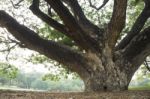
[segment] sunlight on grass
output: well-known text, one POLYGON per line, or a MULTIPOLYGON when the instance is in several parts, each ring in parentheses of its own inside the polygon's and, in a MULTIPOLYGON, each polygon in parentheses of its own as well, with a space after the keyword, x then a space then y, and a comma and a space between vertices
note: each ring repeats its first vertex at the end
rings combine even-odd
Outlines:
POLYGON ((150 87, 144 86, 139 86, 135 87, 129 87, 129 90, 150 90, 150 87))

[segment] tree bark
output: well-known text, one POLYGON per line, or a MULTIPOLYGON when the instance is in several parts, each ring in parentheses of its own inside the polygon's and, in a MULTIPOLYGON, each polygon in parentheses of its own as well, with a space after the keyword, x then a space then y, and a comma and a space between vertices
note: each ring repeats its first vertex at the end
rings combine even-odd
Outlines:
POLYGON ((122 56, 117 56, 121 58, 117 59, 114 63, 112 60, 113 59, 109 59, 107 58, 106 60, 106 56, 104 56, 100 58, 104 60, 98 60, 102 62, 101 65, 99 64, 96 65, 96 63, 94 64, 98 67, 94 68, 93 67, 94 72, 84 80, 85 86, 85 91, 121 91, 128 90, 128 86, 130 82, 132 77, 134 74, 136 70, 134 71, 131 72, 133 73, 128 72, 128 69, 130 68, 123 68, 124 66, 126 67, 130 67, 127 65, 130 65, 128 61, 126 61, 122 58, 120 57, 122 56))

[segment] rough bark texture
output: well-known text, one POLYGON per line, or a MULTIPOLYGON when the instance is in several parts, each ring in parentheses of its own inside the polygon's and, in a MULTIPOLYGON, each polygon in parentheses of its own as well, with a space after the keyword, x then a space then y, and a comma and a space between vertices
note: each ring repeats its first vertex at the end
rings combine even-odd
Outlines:
POLYGON ((25 92, 21 91, 23 92, 17 91, 0 91, 0 99, 150 99, 150 91, 132 91, 116 92, 98 92, 92 93, 94 92, 88 93, 78 92, 77 94, 77 92, 61 93, 57 93, 35 92, 25 92))
POLYGON ((54 41, 42 39, 39 35, 25 26, 20 24, 12 17, 4 11, 0 10, 0 25, 5 28, 18 40, 27 48, 34 50, 46 56, 63 64, 70 70, 79 74, 79 75, 83 80, 85 84, 85 91, 118 91, 127 90, 131 79, 138 67, 142 64, 144 60, 150 53, 150 27, 143 29, 144 24, 150 16, 150 0, 144 0, 145 4, 145 7, 135 22, 131 30, 123 40, 116 47, 116 43, 125 25, 126 16, 127 0, 114 0, 114 7, 113 11, 112 16, 106 28, 102 29, 89 21, 84 14, 77 0, 45 0, 53 9, 58 15, 62 21, 62 24, 58 22, 46 14, 42 12, 39 8, 39 0, 34 0, 29 9, 38 17, 45 22, 50 26, 72 39, 81 50, 74 50, 67 46, 54 41), (72 9, 67 9, 66 5, 68 6, 72 9))

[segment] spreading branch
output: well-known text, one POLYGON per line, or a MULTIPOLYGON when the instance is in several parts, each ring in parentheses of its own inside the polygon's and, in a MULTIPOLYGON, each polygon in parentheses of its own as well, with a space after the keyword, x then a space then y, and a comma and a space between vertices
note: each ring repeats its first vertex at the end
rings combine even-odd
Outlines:
POLYGON ((23 25, 19 24, 16 20, 5 12, 1 10, 0 11, 0 23, 1 27, 5 27, 14 37, 22 43, 25 44, 26 47, 30 49, 38 52, 46 56, 63 64, 66 66, 67 66, 68 69, 78 73, 81 77, 82 78, 83 78, 89 74, 87 68, 88 66, 86 60, 83 55, 79 54, 81 53, 76 52, 68 47, 50 40, 47 40, 43 39, 37 35, 38 34, 23 25), (74 61, 75 60, 77 61, 74 61))
POLYGON ((83 11, 77 0, 62 0, 65 2, 69 5, 72 10, 73 14, 74 14, 75 18, 82 29, 83 30, 87 33, 92 37, 96 39, 96 37, 101 36, 102 36, 103 30, 98 27, 91 22, 89 21, 91 20, 88 20, 83 11))
POLYGON ((106 31, 108 38, 107 36, 109 45, 111 48, 115 48, 114 47, 121 32, 125 25, 126 15, 127 1, 128 0, 114 0, 114 5, 112 17, 108 25, 107 31, 106 31))
MULTIPOLYGON (((77 23, 76 22, 76 21, 67 9, 60 1, 58 4, 59 4, 63 7, 61 8, 65 10, 63 11, 67 11, 68 14, 70 14, 70 18, 71 16, 76 24, 77 25, 73 24, 72 23, 72 22, 70 19, 71 22, 68 22, 75 26, 70 26, 71 25, 69 24, 68 23, 69 26, 70 27, 74 27, 73 28, 76 27, 75 30, 71 30, 73 29, 71 28, 69 28, 65 25, 59 23, 53 19, 49 16, 43 13, 39 8, 39 0, 33 0, 33 2, 31 6, 30 7, 31 11, 37 16, 49 25, 51 26, 62 33, 69 37, 73 40, 74 40, 77 45, 79 45, 79 47, 86 50, 89 49, 96 50, 90 46, 96 43, 95 42, 95 41, 86 34, 82 35, 84 33, 77 23)), ((66 19, 63 17, 67 17, 66 16, 65 14, 64 16, 64 12, 60 11, 58 12, 61 14, 63 14, 62 16, 64 19, 65 20, 69 20, 68 18, 66 19)), ((58 9, 57 6, 56 9, 58 9)), ((54 3, 56 2, 52 2, 54 3)), ((57 1, 56 3, 57 4, 57 1)))
POLYGON ((150 27, 149 27, 145 29, 140 33, 132 39, 132 40, 124 50, 124 53, 123 54, 126 59, 134 65, 133 68, 135 67, 136 69, 138 65, 139 66, 140 66, 148 55, 150 55, 150 27))
POLYGON ((17 9, 21 6, 20 3, 21 3, 25 0, 19 0, 15 5, 12 0, 10 0, 11 3, 14 8, 17 9))
POLYGON ((97 7, 94 5, 93 5, 91 0, 88 0, 91 7, 97 10, 99 10, 105 6, 108 2, 110 0, 103 0, 103 4, 101 6, 97 7))
POLYGON ((150 68, 149 63, 150 61, 145 60, 144 63, 145 66, 148 71, 150 72, 150 68))
POLYGON ((55 0, 45 0, 55 11, 59 16, 64 23, 67 28, 70 33, 71 31, 72 36, 74 40, 80 47, 81 48, 83 48, 85 50, 90 50, 96 52, 100 51, 99 50, 99 45, 96 41, 96 40, 91 37, 81 29, 80 25, 78 24, 74 17, 70 12, 68 8, 65 6, 64 5, 61 0, 53 1, 55 0))
POLYGON ((17 46, 17 44, 13 45, 8 47, 8 48, 0 50, 0 52, 9 52, 17 46))
POLYGON ((72 11, 74 14, 76 18, 77 19, 81 20, 81 19, 85 20, 86 19, 86 15, 85 17, 83 10, 82 12, 82 9, 79 4, 77 0, 63 0, 65 3, 71 7, 72 11))
POLYGON ((117 50, 122 49, 127 46, 127 45, 132 39, 133 37, 134 39, 134 35, 135 36, 140 33, 140 32, 144 26, 146 21, 147 21, 150 16, 150 1, 147 0, 147 3, 146 0, 145 1, 145 6, 142 12, 141 13, 138 17, 131 29, 130 31, 124 39, 118 44, 117 49, 117 50))
POLYGON ((70 12, 64 5, 60 0, 55 1, 57 0, 53 1, 55 0, 45 0, 49 5, 50 3, 50 5, 57 13, 64 23, 70 30, 76 32, 74 31, 78 31, 76 30, 81 28, 79 26, 75 19, 70 12))
POLYGON ((65 26, 59 23, 44 13, 39 9, 39 0, 33 0, 33 2, 31 6, 30 7, 31 11, 38 17, 49 25, 53 27, 55 29, 64 34, 68 36, 71 36, 71 34, 67 31, 65 26))
POLYGON ((11 39, 7 34, 7 39, 8 39, 7 41, 5 37, 2 37, 2 40, 0 40, 0 44, 1 43, 5 44, 5 48, 1 49, 0 52, 6 52, 7 53, 5 58, 8 62, 9 58, 8 58, 11 51, 16 48, 17 45, 21 46, 19 45, 21 45, 18 41, 11 39))

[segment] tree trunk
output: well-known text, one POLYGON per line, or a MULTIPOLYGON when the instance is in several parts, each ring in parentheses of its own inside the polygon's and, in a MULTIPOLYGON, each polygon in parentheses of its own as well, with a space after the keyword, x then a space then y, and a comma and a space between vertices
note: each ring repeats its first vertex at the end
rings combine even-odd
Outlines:
MULTIPOLYGON (((128 86, 135 72, 138 68, 130 69, 130 65, 131 66, 135 65, 131 63, 126 59, 125 59, 119 51, 117 54, 114 54, 115 57, 111 57, 111 54, 109 48, 106 46, 103 50, 101 57, 98 56, 98 55, 95 55, 95 56, 90 53, 90 55, 93 61, 89 61, 92 62, 88 64, 92 64, 92 69, 90 75, 90 76, 83 78, 85 86, 85 91, 121 91, 128 90, 128 86), (95 57, 97 56, 97 58, 95 57)), ((89 56, 88 58, 90 58, 89 56)))
POLYGON ((123 73, 114 73, 117 71, 115 70, 114 69, 112 73, 106 72, 102 74, 103 73, 98 73, 94 75, 91 76, 93 77, 87 77, 88 79, 84 81, 85 85, 85 91, 123 91, 128 89, 129 81, 127 78, 127 75, 123 73))

